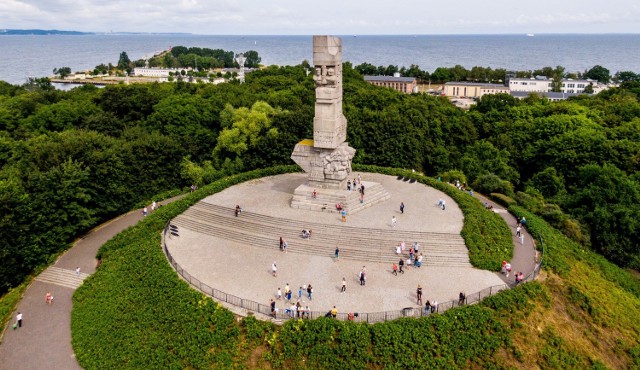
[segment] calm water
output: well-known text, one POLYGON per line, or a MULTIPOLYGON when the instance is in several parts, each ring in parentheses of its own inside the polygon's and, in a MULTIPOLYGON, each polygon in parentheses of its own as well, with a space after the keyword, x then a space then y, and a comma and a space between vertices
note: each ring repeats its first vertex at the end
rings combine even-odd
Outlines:
MULTIPOLYGON (((600 64, 613 72, 627 70, 640 73, 640 34, 618 34, 614 35, 537 35, 533 37, 521 35, 455 35, 385 36, 343 36, 343 58, 356 65, 366 61, 375 65, 392 65, 407 66, 415 64, 431 72, 439 66, 452 66, 458 64, 468 68, 478 65, 517 70, 527 70, 550 66, 562 65, 569 71, 583 71, 600 64)), ((212 36, 190 35, 111 35, 55 36, 0 36, 0 79, 15 84, 23 84, 27 75, 38 76, 51 75, 53 68, 68 66, 73 71, 91 69, 101 63, 117 63, 120 52, 125 51, 132 60, 153 56, 154 52, 180 45, 232 50, 237 53, 252 50, 259 51, 263 64, 294 65, 306 60, 312 61, 312 36, 212 36)))

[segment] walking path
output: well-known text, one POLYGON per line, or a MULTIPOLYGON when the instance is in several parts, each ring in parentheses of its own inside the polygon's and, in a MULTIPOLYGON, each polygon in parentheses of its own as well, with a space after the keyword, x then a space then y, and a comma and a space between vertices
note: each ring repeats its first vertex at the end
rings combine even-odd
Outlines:
MULTIPOLYGON (((137 223, 142 217, 140 210, 136 210, 109 221, 97 227, 75 243, 73 247, 34 280, 17 306, 13 316, 18 312, 23 313, 23 326, 15 331, 10 328, 14 320, 9 322, 0 346, 0 370, 55 369, 80 369, 71 345, 70 321, 72 306, 72 295, 75 290, 87 276, 95 272, 96 264, 95 256, 100 246, 124 229, 137 223), (45 296, 48 291, 54 296, 54 303, 50 305, 45 304, 45 296), (80 267, 80 274, 75 270, 80 267)), ((515 249, 512 264, 514 272, 521 271, 527 275, 533 270, 535 253, 531 236, 523 229, 525 237, 523 246, 515 236, 515 219, 503 208, 487 200, 513 229, 515 249)), ((378 228, 388 228, 391 209, 395 210, 401 200, 407 205, 406 213, 410 212, 412 205, 406 201, 397 199, 386 202, 389 211, 375 220, 378 228)), ((445 217, 438 217, 433 220, 436 227, 433 231, 450 232, 460 227, 453 220, 445 217)), ((433 272, 429 274, 447 284, 453 278, 443 269, 444 275, 433 272)), ((402 218, 398 216, 398 230, 409 226, 413 222, 410 217, 402 218)), ((413 301, 414 297, 406 292, 415 290, 415 286, 403 285, 404 298, 413 301)), ((447 200, 447 215, 455 214, 457 208, 452 200, 447 200)), ((272 260, 264 260, 257 271, 266 273, 272 260)), ((310 271, 315 267, 314 263, 325 257, 308 257, 310 271)), ((361 221, 353 217, 349 217, 349 224, 356 227, 361 221)), ((263 197, 256 209, 270 207, 263 197)), ((350 280, 348 292, 360 287, 350 280)), ((498 279, 507 280, 502 274, 492 274, 498 279)), ((340 261, 340 265, 349 265, 349 260, 340 261)), ((355 270, 360 268, 359 263, 353 261, 355 270)), ((314 213, 310 219, 316 220, 319 213, 314 213)), ((335 281, 335 288, 339 289, 340 281, 335 281)), ((283 189, 275 188, 276 193, 283 193, 283 189)), ((369 292, 377 288, 367 285, 369 292)), ((465 279, 464 274, 455 277, 465 279)), ((512 274, 507 282, 513 282, 512 274)), ((296 253, 288 253, 287 258, 292 256, 296 253)), ((166 204, 176 197, 161 203, 166 204)), ((317 271, 318 277, 323 271, 317 271)), ((383 285, 378 289, 387 289, 383 285)), ((434 190, 427 187, 427 192, 434 190)), ((419 186, 417 183, 408 186, 419 186)), ((423 299, 428 299, 426 293, 423 299)), ((231 200, 230 205, 236 204, 231 200)), ((297 293, 296 286, 292 286, 297 293)), ((479 197, 484 203, 485 199, 479 197)))
MULTIPOLYGON (((100 225, 81 238, 51 266, 41 273, 28 288, 16 308, 13 317, 20 311, 23 315, 23 326, 15 331, 10 328, 15 321, 10 320, 0 344, 0 370, 52 369, 81 369, 76 360, 72 346, 70 325, 72 306, 72 295, 86 277, 95 272, 97 251, 104 243, 123 230, 135 224, 143 218, 140 210, 135 210, 100 225), (48 291, 55 297, 51 305, 45 304, 45 296, 48 291), (75 270, 80 267, 80 274, 75 270)), ((177 197, 159 203, 164 204, 179 198, 177 197)))

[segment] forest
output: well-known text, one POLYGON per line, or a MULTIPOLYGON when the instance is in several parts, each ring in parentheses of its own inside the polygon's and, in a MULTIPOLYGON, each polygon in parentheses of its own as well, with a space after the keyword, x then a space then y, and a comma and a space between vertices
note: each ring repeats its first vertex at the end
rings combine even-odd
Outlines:
MULTIPOLYGON (((4 242, 0 248, 0 294, 22 282, 34 269, 45 264, 92 227, 166 191, 207 184, 226 175, 288 163, 291 150, 300 139, 312 137, 314 106, 314 83, 303 66, 270 67, 248 74, 244 85, 236 81, 218 85, 180 83, 116 85, 100 89, 86 85, 67 92, 55 90, 45 80, 18 87, 0 81, 0 236, 4 242)), ((348 122, 348 141, 357 151, 355 163, 410 169, 447 180, 456 179, 503 202, 523 204, 573 240, 596 251, 621 267, 640 269, 640 102, 640 83, 631 81, 596 95, 555 102, 533 96, 520 101, 508 95, 486 95, 468 113, 453 106, 446 98, 417 94, 408 95, 366 84, 358 70, 344 63, 344 109, 348 122)))

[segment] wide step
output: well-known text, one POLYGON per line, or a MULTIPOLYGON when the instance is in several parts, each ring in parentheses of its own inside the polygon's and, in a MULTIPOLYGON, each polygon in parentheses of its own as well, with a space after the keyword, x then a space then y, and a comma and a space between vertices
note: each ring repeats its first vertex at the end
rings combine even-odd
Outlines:
POLYGON ((69 270, 51 266, 44 271, 36 277, 36 280, 61 286, 73 289, 77 289, 90 274, 82 273, 78 274, 73 270, 69 270))

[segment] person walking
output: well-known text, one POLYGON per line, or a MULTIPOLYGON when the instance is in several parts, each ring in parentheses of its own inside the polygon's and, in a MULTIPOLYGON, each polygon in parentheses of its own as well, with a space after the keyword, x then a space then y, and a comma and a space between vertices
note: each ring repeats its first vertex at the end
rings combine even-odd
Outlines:
POLYGON ((418 284, 416 292, 417 296, 417 304, 421 306, 422 304, 422 287, 418 284))
POLYGON ((16 322, 18 326, 18 327, 22 327, 22 324, 23 316, 21 312, 18 312, 16 316, 16 322))
POLYGON ((338 246, 337 245, 334 253, 335 262, 336 261, 338 261, 339 257, 339 253, 340 251, 338 246))
POLYGON ((342 222, 346 222, 346 217, 347 213, 345 209, 344 208, 341 210, 342 222))
POLYGON ((301 299, 303 294, 303 289, 301 285, 299 288, 298 295, 298 299, 301 299))
POLYGON ((312 300, 312 297, 313 289, 311 285, 312 284, 308 284, 307 289, 308 299, 311 300, 312 300))
POLYGON ((392 265, 392 275, 393 273, 396 277, 398 273, 398 267, 395 262, 392 265))
POLYGON ((396 215, 392 216, 391 222, 391 226, 394 227, 396 226, 397 220, 395 216, 396 215))
POLYGON ((273 262, 271 270, 272 270, 272 276, 276 277, 277 275, 277 267, 276 262, 273 262))
POLYGON ((442 208, 443 212, 446 208, 445 202, 446 204, 445 200, 442 200, 442 208))
POLYGON ((278 300, 282 299, 282 293, 281 288, 279 288, 277 289, 277 293, 276 295, 278 300))
POLYGON ((50 292, 47 292, 45 296, 45 300, 46 304, 50 305, 52 302, 52 296, 50 292))
POLYGON ((346 283, 347 285, 346 280, 344 276, 342 279, 342 282, 341 293, 345 293, 346 291, 346 283))
POLYGON ((466 295, 462 292, 460 292, 459 295, 458 305, 461 306, 465 303, 466 297, 466 295))
POLYGON ((284 240, 282 237, 282 235, 279 240, 279 249, 282 251, 283 250, 284 240))
POLYGON ((76 271, 75 269, 76 273, 76 275, 78 275, 79 277, 80 273, 80 267, 76 267, 76 271))
POLYGON ((151 206, 151 210, 152 212, 157 208, 157 204, 156 201, 153 201, 151 206))
POLYGON ((398 266, 399 264, 399 273, 405 274, 404 273, 404 269, 403 271, 404 264, 404 260, 401 258, 399 261, 398 266))
POLYGON ((405 206, 403 202, 401 202, 400 207, 400 211, 402 215, 404 212, 404 210, 405 206))
POLYGON ((148 213, 148 210, 146 206, 144 207, 142 212, 144 217, 146 217, 148 213))
POLYGON ((275 318, 276 316, 276 302, 272 299, 270 300, 271 316, 275 318))

